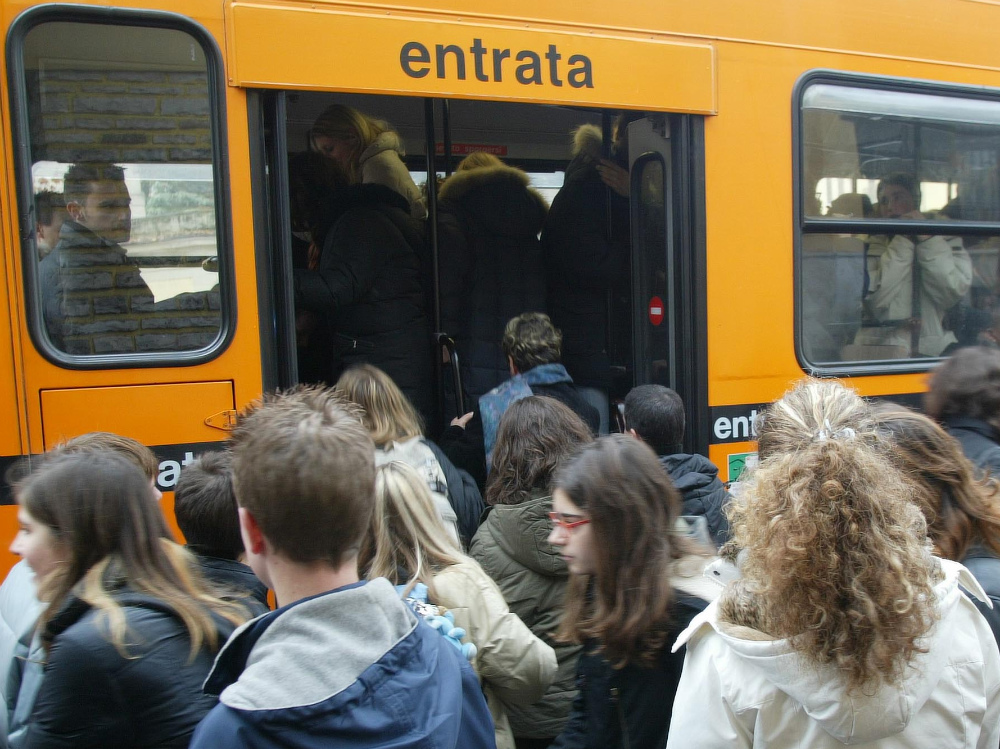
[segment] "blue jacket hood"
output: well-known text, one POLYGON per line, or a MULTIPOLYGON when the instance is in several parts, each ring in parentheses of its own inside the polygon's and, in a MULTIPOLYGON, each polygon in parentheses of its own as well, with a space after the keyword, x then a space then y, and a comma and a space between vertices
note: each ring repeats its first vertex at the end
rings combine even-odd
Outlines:
POLYGON ((206 683, 206 692, 221 691, 219 704, 201 723, 191 743, 192 749, 270 749, 278 747, 318 748, 334 745, 347 749, 389 746, 401 749, 469 747, 474 749, 495 747, 493 726, 476 676, 457 650, 418 618, 385 579, 345 587, 289 605, 251 621, 238 630, 222 650, 206 683))

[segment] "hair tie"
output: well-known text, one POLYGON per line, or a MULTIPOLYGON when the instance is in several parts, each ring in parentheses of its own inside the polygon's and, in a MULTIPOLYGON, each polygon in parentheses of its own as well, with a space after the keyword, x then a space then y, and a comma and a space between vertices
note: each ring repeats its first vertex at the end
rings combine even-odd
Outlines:
POLYGON ((856 437, 856 431, 850 427, 845 427, 839 430, 834 431, 828 419, 825 419, 823 427, 819 429, 813 437, 813 441, 818 442, 823 442, 829 439, 850 440, 856 437))

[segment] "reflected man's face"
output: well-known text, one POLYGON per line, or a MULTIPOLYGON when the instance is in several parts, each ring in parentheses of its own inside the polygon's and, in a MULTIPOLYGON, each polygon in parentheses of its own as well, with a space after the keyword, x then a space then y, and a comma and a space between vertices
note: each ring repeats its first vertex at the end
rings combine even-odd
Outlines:
POLYGON ((124 181, 110 180, 89 182, 90 190, 82 204, 77 202, 69 203, 67 208, 73 219, 107 241, 121 244, 129 241, 131 232, 131 199, 124 181))

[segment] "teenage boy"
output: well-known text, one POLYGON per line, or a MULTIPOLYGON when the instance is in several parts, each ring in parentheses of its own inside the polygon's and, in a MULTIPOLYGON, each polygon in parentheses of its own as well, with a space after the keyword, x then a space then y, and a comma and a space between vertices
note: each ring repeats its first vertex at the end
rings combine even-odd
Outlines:
POLYGON ((178 526, 184 535, 187 549, 194 554, 203 575, 224 597, 238 600, 248 607, 254 616, 268 611, 267 589, 243 561, 245 557, 232 481, 231 456, 225 451, 207 452, 184 468, 175 488, 174 511, 178 526))
POLYGON ((359 581, 358 552, 369 526, 374 499, 374 446, 355 409, 327 387, 300 387, 281 395, 269 396, 242 417, 232 436, 234 486, 248 564, 276 596, 280 608, 242 626, 224 646, 206 683, 207 692, 220 694, 220 702, 199 726, 190 745, 192 749, 363 747, 474 749, 495 747, 494 729, 477 678, 458 650, 416 616, 386 579, 359 581))

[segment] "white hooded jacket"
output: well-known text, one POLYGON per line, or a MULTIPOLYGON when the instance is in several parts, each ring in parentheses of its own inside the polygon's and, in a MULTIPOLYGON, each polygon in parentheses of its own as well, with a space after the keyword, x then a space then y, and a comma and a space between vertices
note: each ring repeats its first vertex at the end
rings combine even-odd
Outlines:
POLYGON ((939 619, 923 641, 929 652, 915 656, 900 685, 884 686, 874 694, 847 694, 844 681, 831 666, 815 667, 792 648, 788 640, 775 640, 760 632, 718 620, 718 603, 711 604, 679 637, 673 648, 688 645, 684 669, 677 692, 667 749, 694 749, 750 747, 806 747, 818 749, 848 745, 884 749, 996 748, 1000 742, 1000 654, 988 624, 958 585, 984 601, 988 598, 970 573, 958 563, 940 560, 945 578, 934 587, 939 619))

